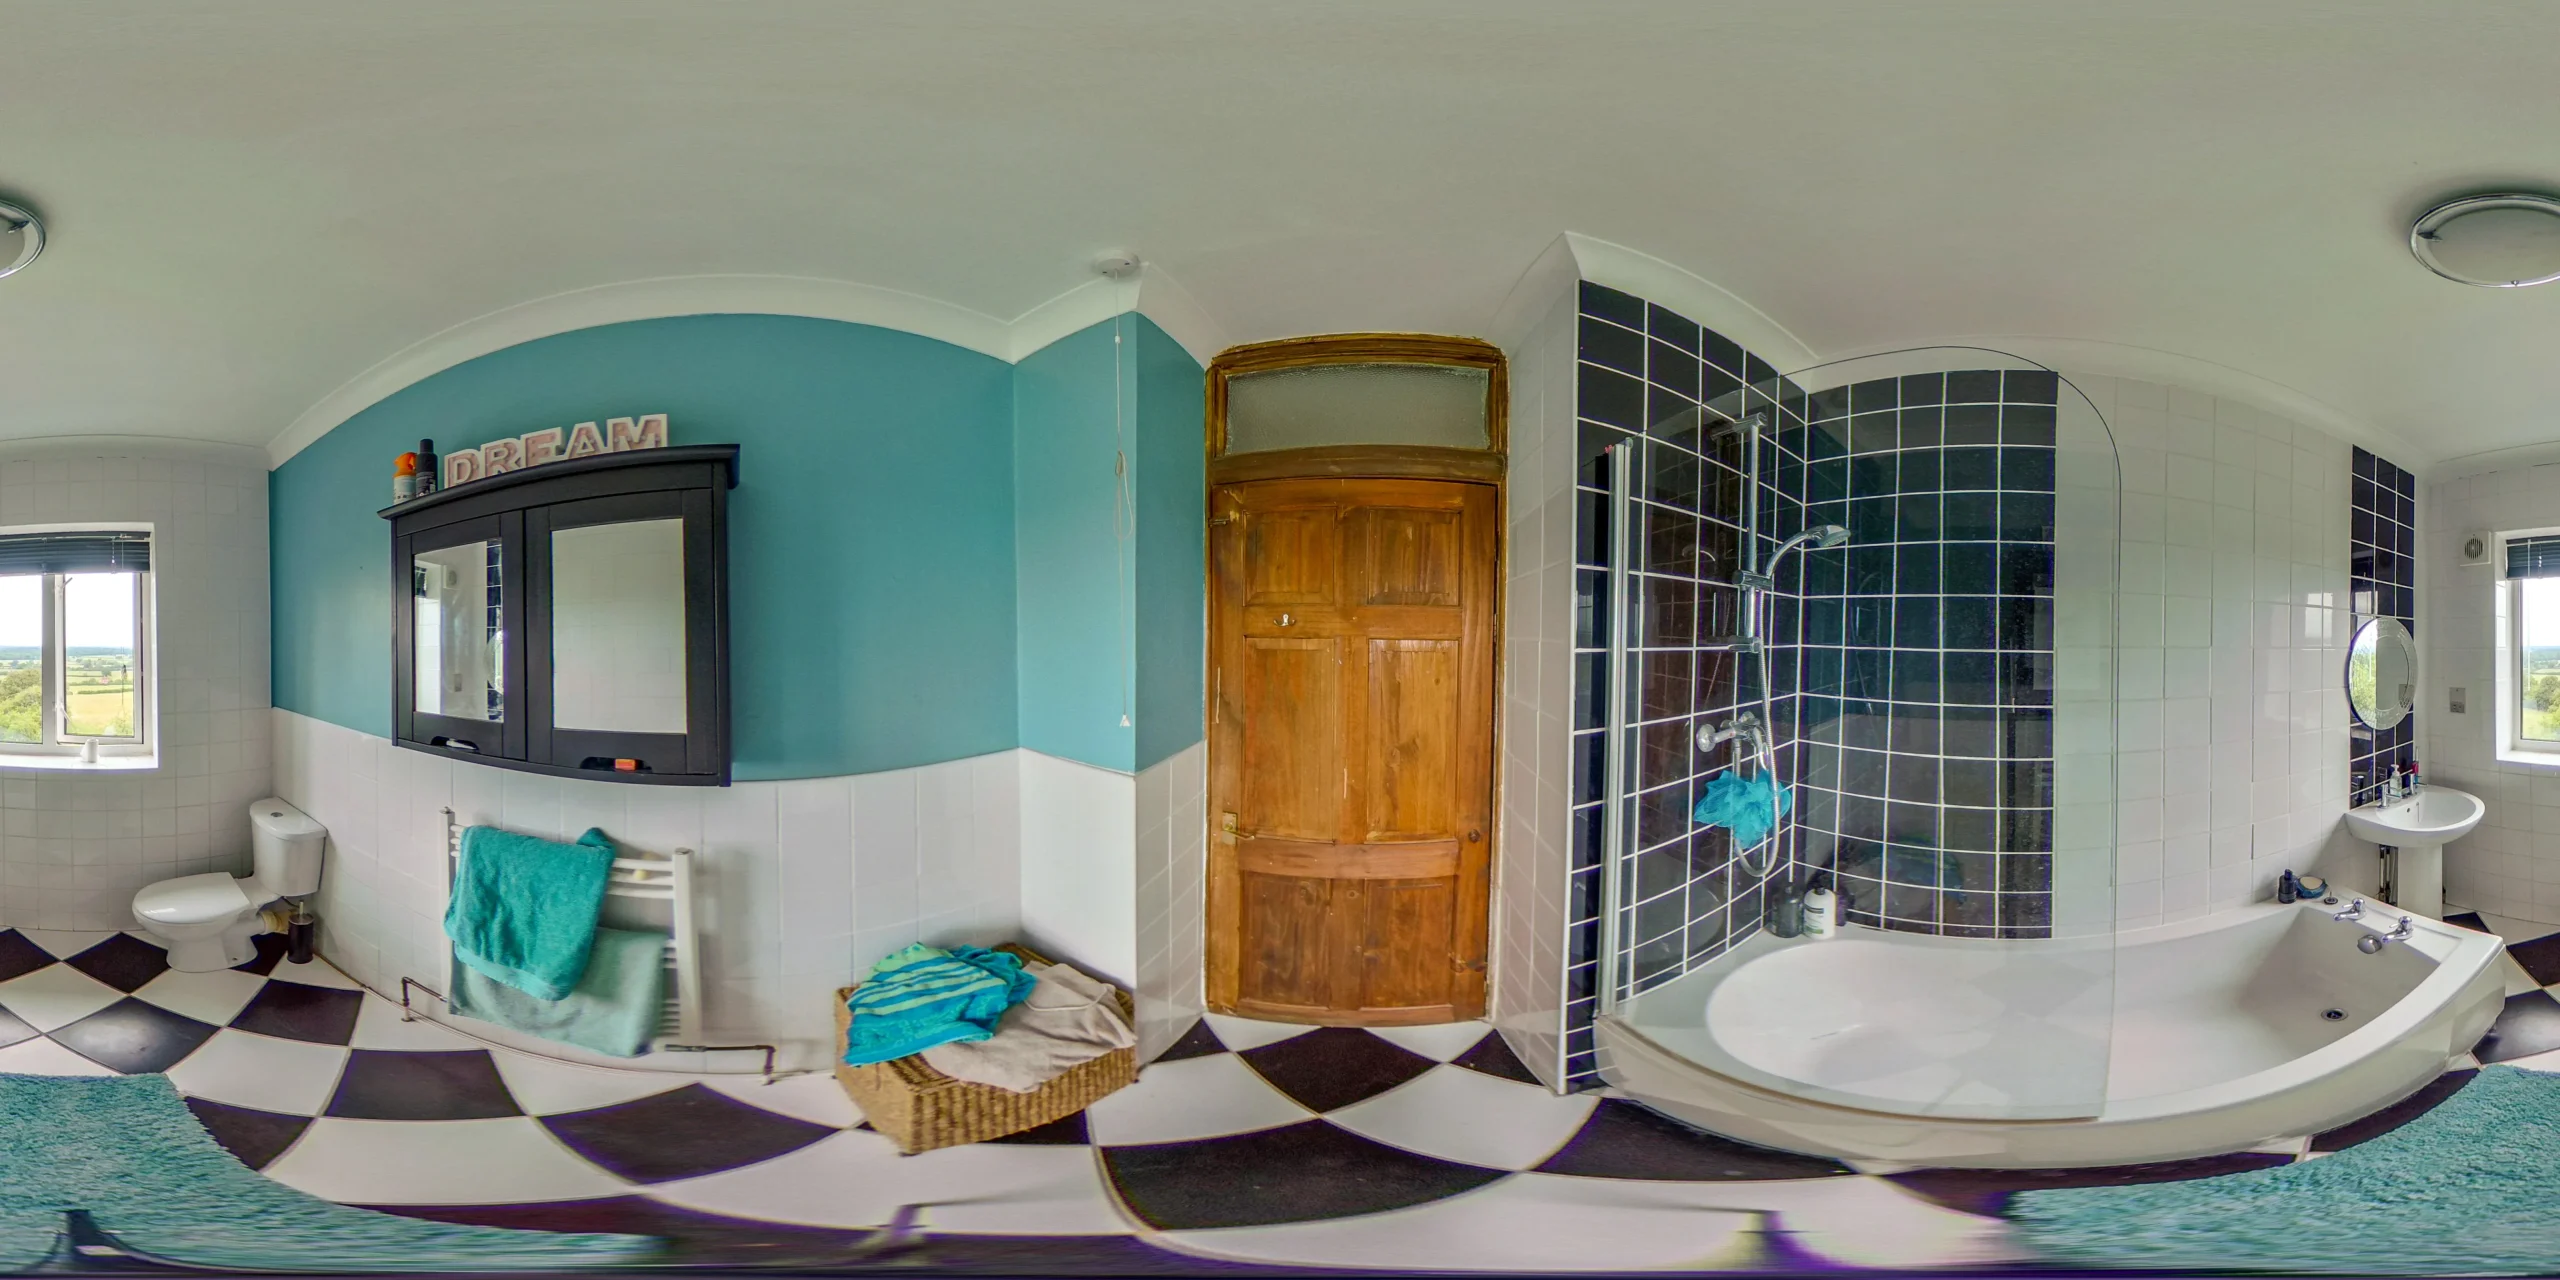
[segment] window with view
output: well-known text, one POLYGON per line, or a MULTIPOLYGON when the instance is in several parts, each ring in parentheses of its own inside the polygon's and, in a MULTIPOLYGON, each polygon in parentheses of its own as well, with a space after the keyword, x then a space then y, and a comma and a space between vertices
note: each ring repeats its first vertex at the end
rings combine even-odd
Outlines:
POLYGON ((150 735, 149 533, 145 530, 0 533, 0 752, 15 754, 75 754, 95 743, 101 754, 130 755, 148 751, 150 735))
POLYGON ((2529 752, 2560 752, 2560 531, 2505 536, 2500 605, 2506 627, 2499 643, 2506 660, 2499 675, 2509 727, 2509 748, 2529 752))

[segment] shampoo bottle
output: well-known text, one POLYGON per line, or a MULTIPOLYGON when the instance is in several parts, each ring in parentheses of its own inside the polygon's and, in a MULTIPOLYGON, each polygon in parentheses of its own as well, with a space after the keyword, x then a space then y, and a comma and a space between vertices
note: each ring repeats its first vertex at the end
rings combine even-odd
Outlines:
POLYGON ((1802 907, 1803 933, 1807 937, 1826 938, 1834 936, 1837 931, 1837 904, 1835 894, 1825 885, 1817 884, 1805 893, 1802 907))

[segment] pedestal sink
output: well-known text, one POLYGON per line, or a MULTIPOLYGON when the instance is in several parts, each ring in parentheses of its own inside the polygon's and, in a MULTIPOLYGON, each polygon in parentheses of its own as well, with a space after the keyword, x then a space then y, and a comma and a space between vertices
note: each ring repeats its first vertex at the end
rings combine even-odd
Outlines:
POLYGON ((2442 786, 2422 786, 2413 797, 2388 804, 2374 804, 2348 810, 2345 817, 2350 832, 2359 838, 2397 849, 2394 905, 2429 919, 2442 916, 2443 846, 2470 833, 2484 816, 2485 804, 2475 795, 2442 786))

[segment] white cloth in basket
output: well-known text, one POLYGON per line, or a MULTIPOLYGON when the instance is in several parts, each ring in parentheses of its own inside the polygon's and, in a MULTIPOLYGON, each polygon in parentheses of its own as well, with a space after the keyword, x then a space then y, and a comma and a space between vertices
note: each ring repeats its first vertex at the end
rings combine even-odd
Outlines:
POLYGON ((983 1041, 948 1043, 925 1049, 921 1056, 928 1065, 952 1078, 1027 1094, 1079 1064, 1135 1044, 1135 1034, 1118 1009, 1112 987, 1064 964, 1024 966, 1037 980, 1029 996, 1004 1014, 993 1037, 983 1041))

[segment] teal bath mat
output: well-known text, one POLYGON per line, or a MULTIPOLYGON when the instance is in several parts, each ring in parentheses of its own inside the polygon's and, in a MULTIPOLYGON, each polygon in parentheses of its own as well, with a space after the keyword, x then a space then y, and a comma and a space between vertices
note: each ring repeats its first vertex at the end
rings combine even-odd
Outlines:
POLYGON ((164 1076, 140 1075, 104 1078, 0 1076, 0 1272, 24 1272, 67 1245, 71 1220, 143 1255, 194 1266, 255 1271, 450 1272, 608 1267, 646 1261, 658 1252, 661 1242, 642 1236, 558 1234, 448 1225, 339 1206, 276 1183, 245 1167, 215 1143, 164 1076))
POLYGON ((2334 1274, 2549 1274, 2560 1270, 2560 1076, 2492 1064, 2433 1110, 2393 1131, 2327 1157, 2222 1177, 2183 1182, 2031 1191, 2016 1196, 2009 1211, 2026 1241, 2055 1260, 2103 1266, 2207 1271, 2300 1271, 2334 1274))

